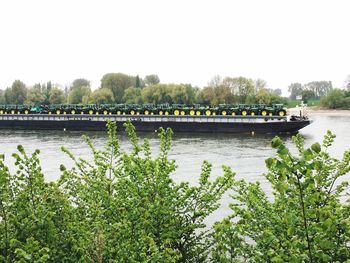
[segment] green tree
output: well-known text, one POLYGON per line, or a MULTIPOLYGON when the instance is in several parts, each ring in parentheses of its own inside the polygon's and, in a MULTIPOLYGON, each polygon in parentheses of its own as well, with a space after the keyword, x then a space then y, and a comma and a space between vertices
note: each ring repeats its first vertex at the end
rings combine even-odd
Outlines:
POLYGON ((347 192, 348 183, 342 179, 350 170, 350 151, 346 151, 342 159, 338 160, 330 156, 328 149, 334 141, 335 136, 328 131, 321 145, 316 143, 305 149, 303 138, 299 135, 292 137, 298 151, 298 155, 293 155, 278 136, 272 140, 272 147, 277 149, 277 156, 266 160, 268 171, 264 176, 271 186, 273 193, 273 199, 269 197, 261 187, 260 183, 248 183, 242 180, 235 180, 233 202, 231 206, 233 212, 232 216, 215 225, 213 253, 214 261, 229 262, 245 259, 254 262, 344 262, 350 259, 350 252, 348 248, 348 241, 350 237, 349 206, 340 200, 347 192))
POLYGON ((113 92, 109 89, 105 88, 101 88, 94 91, 91 95, 89 99, 91 103, 104 104, 109 104, 114 102, 113 92))
POLYGON ((236 95, 235 84, 236 86, 236 78, 226 77, 223 80, 219 75, 215 75, 208 84, 208 86, 203 88, 199 93, 198 97, 200 102, 207 104, 215 105, 219 104, 224 103, 230 104, 239 102, 238 92, 236 95))
POLYGON ((154 74, 150 75, 145 76, 144 83, 145 81, 146 86, 151 86, 156 85, 160 83, 160 79, 159 79, 158 75, 154 74))
POLYGON ((277 89, 273 89, 272 92, 276 94, 278 96, 282 96, 282 90, 278 88, 277 89))
POLYGON ((41 89, 41 85, 39 84, 37 84, 30 88, 29 89, 27 95, 26 103, 29 104, 40 105, 44 103, 45 101, 45 96, 42 91, 41 89))
POLYGON ((27 97, 27 90, 26 86, 23 82, 19 80, 15 80, 12 85, 11 88, 12 99, 12 103, 21 105, 22 104, 24 103, 27 97))
POLYGON ((123 102, 127 103, 136 104, 140 104, 142 101, 141 93, 141 89, 139 88, 134 87, 130 87, 125 90, 123 98, 123 102))
POLYGON ((35 85, 39 85, 41 86, 41 90, 44 96, 44 100, 43 104, 45 104, 46 105, 50 103, 50 96, 52 88, 52 86, 51 81, 50 81, 45 84, 45 83, 41 85, 42 84, 37 84, 35 85))
POLYGON ((52 88, 52 82, 50 81, 49 80, 46 84, 46 88, 49 92, 52 88))
POLYGON ((321 105, 330 108, 341 108, 343 105, 343 100, 345 96, 344 91, 339 89, 333 89, 333 90, 329 92, 327 96, 321 98, 321 105))
POLYGON ((189 84, 179 84, 181 85, 173 84, 169 84, 168 87, 170 93, 171 101, 172 103, 181 104, 185 104, 189 105, 195 103, 196 96, 195 89, 189 84))
POLYGON ((145 85, 144 81, 138 76, 140 75, 137 75, 135 79, 135 87, 138 88, 143 88, 145 85))
POLYGON ((68 98, 69 89, 66 85, 64 89, 64 94, 65 98, 68 98))
POLYGON ((172 101, 171 94, 171 90, 167 84, 156 84, 158 85, 149 86, 145 87, 141 92, 142 101, 145 103, 153 103, 157 104, 166 103, 171 103, 172 101))
POLYGON ((255 96, 256 91, 252 80, 244 77, 239 77, 234 79, 235 83, 234 89, 238 90, 238 95, 240 98, 240 102, 243 103, 247 103, 248 98, 251 97, 255 96))
POLYGON ((276 95, 273 91, 266 89, 261 89, 257 92, 256 97, 256 102, 262 104, 269 104, 273 103, 274 99, 280 96, 276 95))
POLYGON ((307 101, 313 98, 316 98, 316 96, 314 92, 314 91, 307 89, 306 89, 302 91, 302 98, 305 103, 309 102, 307 101))
MULTIPOLYGON (((254 97, 256 95, 257 89, 254 85, 254 84, 253 80, 243 77, 226 77, 218 87, 221 85, 225 87, 226 87, 227 93, 229 88, 231 95, 231 99, 228 100, 237 103, 248 103, 248 101, 250 97, 254 97)), ((256 82, 260 85, 266 85, 263 80, 259 80, 256 82)), ((218 94, 223 94, 220 92, 218 92, 218 94)), ((219 102, 222 103, 224 102, 219 102)))
POLYGON ((212 87, 204 87, 204 88, 200 90, 198 97, 199 102, 204 104, 211 105, 215 105, 218 103, 216 97, 215 89, 212 87))
POLYGON ((216 98, 212 103, 212 104, 217 105, 221 103, 230 104, 236 103, 238 99, 232 94, 232 90, 228 87, 224 85, 221 85, 215 89, 215 98, 216 98))
MULTIPOLYGON (((229 103, 239 103, 240 101, 239 96, 239 92, 237 89, 237 83, 236 78, 230 77, 226 77, 222 80, 222 84, 218 85, 217 88, 218 89, 218 87, 222 86, 222 88, 226 91, 224 92, 232 98, 228 101, 233 101, 229 103), (227 93, 230 92, 230 94, 227 93)), ((217 102, 218 103, 225 103, 222 99, 217 102)), ((217 89, 216 93, 220 94, 219 89, 218 91, 217 89)))
POLYGON ((77 87, 73 89, 72 88, 68 94, 68 103, 73 104, 79 104, 84 102, 85 104, 86 100, 88 100, 91 93, 91 91, 90 87, 84 86, 80 87, 77 87))
POLYGON ((80 79, 75 79, 70 87, 70 91, 77 88, 88 87, 90 87, 90 81, 87 80, 83 78, 78 78, 80 79))
POLYGON ((297 96, 301 96, 302 94, 303 88, 302 84, 298 83, 294 83, 290 84, 288 88, 288 92, 290 92, 290 98, 294 100, 295 100, 297 96))
POLYGON ((311 91, 307 94, 311 94, 312 91, 313 97, 309 97, 319 99, 324 96, 325 96, 333 89, 332 82, 330 81, 312 81, 314 82, 310 82, 304 85, 304 90, 311 91))
POLYGON ((6 105, 7 104, 13 104, 14 102, 12 91, 11 87, 7 87, 4 92, 4 97, 6 105))
POLYGON ((50 90, 50 92, 48 102, 51 104, 61 104, 65 102, 65 98, 63 90, 57 87, 55 87, 50 90))
POLYGON ((101 80, 101 88, 105 88, 109 89, 113 92, 114 98, 116 103, 121 103, 124 95, 125 90, 130 87, 134 87, 136 86, 136 82, 135 77, 131 76, 121 73, 108 73, 103 76, 101 80))
POLYGON ((5 91, 4 90, 0 90, 0 104, 6 104, 5 93, 5 91))

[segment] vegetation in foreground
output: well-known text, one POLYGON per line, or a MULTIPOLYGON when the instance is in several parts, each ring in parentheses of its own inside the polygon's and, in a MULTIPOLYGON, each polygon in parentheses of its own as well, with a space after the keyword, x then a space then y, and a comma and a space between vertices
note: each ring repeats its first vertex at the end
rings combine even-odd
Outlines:
POLYGON ((17 171, 12 174, 5 165, 3 155, 0 162, 0 262, 345 262, 350 260, 350 208, 349 203, 339 201, 347 192, 348 183, 343 178, 350 170, 350 151, 346 151, 342 159, 338 160, 329 155, 328 150, 336 136, 328 131, 321 145, 317 142, 306 149, 300 134, 293 138, 298 153, 294 155, 277 136, 272 141, 272 147, 277 150, 276 156, 266 160, 267 171, 264 175, 272 187, 273 197, 267 196, 258 182, 252 183, 237 179, 229 167, 223 166, 223 176, 211 179, 211 165, 204 160, 198 183, 194 186, 186 182, 176 183, 171 177, 177 165, 167 156, 170 150, 172 131, 163 129, 159 134, 160 150, 157 156, 152 155, 148 140, 139 141, 131 124, 124 125, 133 147, 130 152, 123 151, 117 138, 115 124, 108 123, 108 138, 104 148, 96 149, 89 137, 84 137, 92 152, 93 162, 76 157, 65 148, 61 149, 71 157, 75 164, 70 170, 61 165, 61 178, 56 182, 45 182, 40 165, 38 150, 29 156, 22 147, 18 145, 18 153, 13 154, 17 171), (230 217, 221 219, 212 226, 205 226, 205 219, 219 207, 221 197, 229 190, 233 192, 230 217))

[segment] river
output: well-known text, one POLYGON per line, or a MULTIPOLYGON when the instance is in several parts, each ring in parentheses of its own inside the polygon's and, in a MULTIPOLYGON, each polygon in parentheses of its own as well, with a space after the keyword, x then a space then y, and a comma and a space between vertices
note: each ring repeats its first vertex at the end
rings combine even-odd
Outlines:
MULTIPOLYGON (((251 135, 245 134, 241 135, 231 134, 174 134, 170 158, 175 159, 178 167, 172 177, 177 181, 188 181, 194 185, 197 181, 203 160, 207 160, 213 165, 212 178, 222 174, 222 165, 229 165, 236 173, 238 178, 244 178, 250 181, 261 181, 263 188, 270 193, 270 187, 262 175, 265 171, 265 159, 275 154, 275 150, 271 148, 270 143, 274 135, 251 135)), ((12 153, 16 151, 16 145, 22 144, 27 152, 32 152, 36 149, 40 149, 40 153, 43 172, 47 180, 55 180, 60 177, 59 165, 63 164, 70 168, 73 162, 59 149, 63 145, 79 157, 91 159, 91 154, 88 147, 81 137, 82 132, 47 131, 18 131, 2 130, 0 138, 0 153, 5 154, 6 162, 10 169, 14 169, 12 153)), ((321 142, 327 128, 337 135, 335 142, 330 151, 336 158, 341 158, 343 152, 350 148, 350 116, 329 116, 315 115, 311 117, 314 122, 300 131, 305 138, 307 146, 317 141, 321 142)), ((102 132, 89 132, 88 134, 92 139, 97 147, 102 147, 106 140, 106 134, 102 132)), ((156 134, 149 134, 141 133, 140 138, 148 138, 155 155, 159 146, 159 142, 156 134)), ((217 213, 222 216, 230 213, 227 204, 231 201, 228 194, 222 201, 222 206, 217 213)), ((119 137, 123 148, 127 150, 131 147, 127 137, 121 133, 119 137)), ((281 136, 288 146, 293 147, 291 136, 281 136)))

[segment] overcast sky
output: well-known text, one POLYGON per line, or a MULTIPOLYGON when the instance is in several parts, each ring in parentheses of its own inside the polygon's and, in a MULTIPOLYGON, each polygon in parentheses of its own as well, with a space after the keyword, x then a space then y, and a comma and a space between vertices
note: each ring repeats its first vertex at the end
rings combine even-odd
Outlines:
POLYGON ((157 74, 163 83, 190 83, 201 87, 207 84, 214 75, 229 76, 241 76, 266 79, 269 87, 286 89, 291 82, 299 82, 304 83, 315 80, 331 80, 334 86, 342 86, 350 70, 350 1, 294 0, 290 1, 274 0, 244 0, 240 1, 228 0, 198 1, 192 0, 142 0, 115 1, 98 0, 94 1, 82 0, 0 0, 0 88, 6 88, 17 78, 29 85, 50 80, 54 83, 67 84, 78 78, 85 78, 91 81, 93 89, 99 86, 101 77, 107 72, 120 72, 143 77, 149 74, 157 74))

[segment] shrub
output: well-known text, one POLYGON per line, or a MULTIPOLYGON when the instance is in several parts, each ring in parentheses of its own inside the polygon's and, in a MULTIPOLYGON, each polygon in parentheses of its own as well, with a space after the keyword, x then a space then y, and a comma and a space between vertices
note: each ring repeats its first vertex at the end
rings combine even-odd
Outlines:
POLYGON ((204 223, 205 218, 218 208, 221 197, 232 184, 234 175, 229 168, 224 167, 224 175, 210 181, 211 165, 204 161, 198 185, 193 187, 186 183, 175 183, 170 176, 176 167, 175 162, 168 159, 171 142, 171 130, 161 130, 159 134, 160 142, 160 151, 158 157, 152 158, 148 139, 140 144, 131 123, 126 124, 126 131, 130 138, 133 147, 130 153, 121 150, 117 137, 115 123, 108 123, 109 139, 104 149, 95 149, 89 137, 84 137, 92 151, 94 161, 90 162, 76 157, 65 148, 62 149, 75 161, 75 166, 69 170, 61 165, 62 175, 57 183, 46 183, 40 167, 37 150, 32 156, 27 156, 23 148, 19 147, 19 154, 14 154, 18 170, 13 176, 4 163, 0 162, 0 245, 0 261, 13 262, 174 262, 185 262, 204 261, 209 252, 209 233, 204 223))
POLYGON ((328 149, 336 136, 328 132, 324 139, 322 146, 317 143, 305 149, 302 137, 298 135, 293 138, 299 153, 295 157, 277 136, 272 142, 272 146, 277 149, 277 156, 266 160, 268 171, 265 175, 273 190, 273 198, 269 198, 258 183, 248 183, 243 180, 235 180, 234 185, 235 194, 233 196, 234 201, 231 206, 233 213, 231 217, 215 224, 213 255, 214 261, 227 262, 233 262, 230 260, 248 259, 253 262, 344 262, 350 258, 349 242, 350 234, 349 204, 340 202, 340 198, 346 193, 348 183, 340 179, 349 172, 350 151, 345 152, 342 161, 329 156, 328 149))
POLYGON ((343 107, 343 105, 342 101, 345 96, 343 91, 339 89, 334 89, 330 91, 327 96, 323 97, 322 97, 320 102, 322 106, 329 108, 336 109, 334 108, 339 108, 343 107))
POLYGON ((340 200, 347 192, 348 183, 342 177, 350 171, 350 151, 345 152, 342 160, 335 159, 327 152, 335 136, 328 131, 322 145, 315 143, 306 149, 301 135, 293 137, 298 152, 295 156, 277 136, 272 141, 272 147, 277 148, 277 156, 266 160, 268 170, 265 176, 273 191, 273 196, 268 196, 258 184, 235 179, 234 173, 227 167, 223 167, 223 175, 210 181, 211 165, 204 160, 198 184, 194 187, 185 182, 177 183, 170 177, 176 168, 176 163, 168 158, 171 144, 172 130, 161 130, 159 134, 160 142, 159 155, 152 157, 150 145, 147 139, 140 143, 133 126, 128 122, 125 126, 133 148, 128 152, 122 150, 117 137, 115 123, 108 123, 108 140, 104 148, 96 149, 89 137, 84 137, 92 152, 93 160, 89 161, 76 157, 66 149, 61 149, 72 158, 75 164, 71 169, 61 166, 62 175, 57 182, 45 182, 41 169, 38 150, 29 156, 20 145, 17 153, 13 155, 17 169, 13 175, 4 163, 4 156, 0 156, 0 262, 242 262, 344 262, 350 259, 350 206, 340 200), (205 219, 219 207, 222 196, 228 189, 233 190, 231 209, 232 215, 210 226, 205 226, 205 219))

